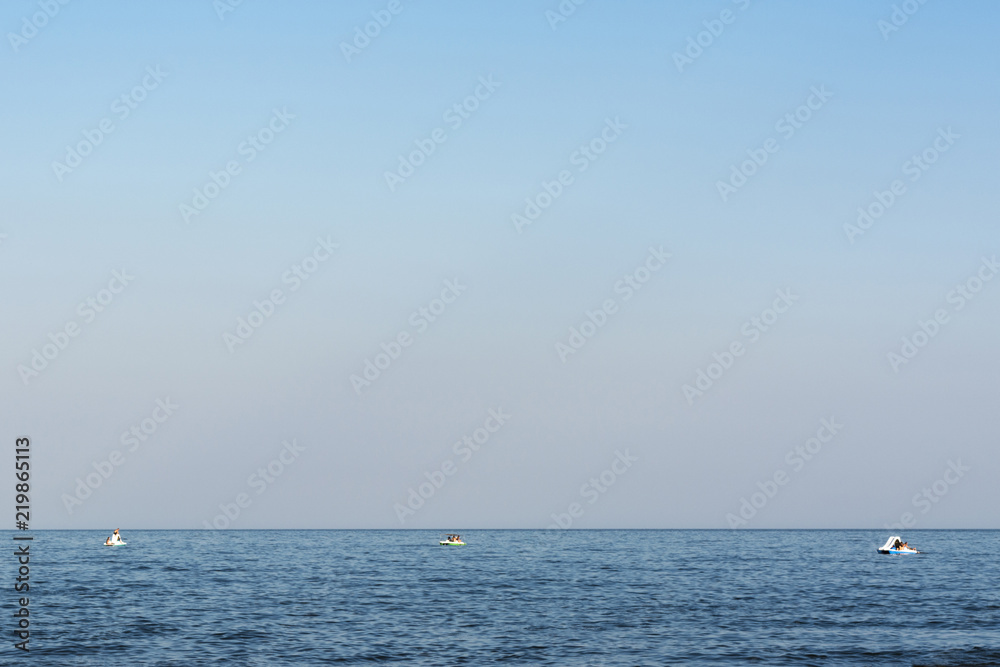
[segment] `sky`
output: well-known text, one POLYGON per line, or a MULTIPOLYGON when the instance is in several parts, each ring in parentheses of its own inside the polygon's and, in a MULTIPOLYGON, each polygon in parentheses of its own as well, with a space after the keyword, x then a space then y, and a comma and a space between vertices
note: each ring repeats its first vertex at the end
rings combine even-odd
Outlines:
POLYGON ((495 3, 194 1, 166 3, 7 1, 0 9, 3 215, 0 224, 2 438, 30 437, 32 528, 885 528, 998 528, 1000 279, 996 176, 1000 142, 994 3, 722 1, 691 3, 573 1, 495 3))

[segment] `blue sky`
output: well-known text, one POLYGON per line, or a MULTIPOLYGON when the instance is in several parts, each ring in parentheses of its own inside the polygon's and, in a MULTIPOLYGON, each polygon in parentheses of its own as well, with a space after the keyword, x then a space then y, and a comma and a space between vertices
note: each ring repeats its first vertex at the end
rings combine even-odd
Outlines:
POLYGON ((204 527, 244 492, 251 501, 227 527, 544 527, 578 503, 572 527, 729 527, 818 527, 880 527, 910 512, 914 527, 997 527, 996 381, 999 281, 988 281, 960 311, 947 296, 1000 251, 996 222, 997 91, 996 7, 987 2, 920 5, 897 30, 883 34, 878 22, 892 20, 893 3, 586 2, 553 28, 547 16, 559 3, 401 3, 369 44, 348 60, 341 50, 390 3, 244 2, 221 16, 207 0, 166 5, 70 2, 27 39, 23 22, 43 11, 36 2, 9 2, 1 10, 4 215, 0 225, 0 275, 8 286, 2 308, 4 437, 33 437, 33 501, 37 528, 204 527), (574 179, 531 225, 517 231, 511 219, 566 169, 574 179), (874 224, 851 243, 844 228, 898 179, 906 189, 874 224), (223 337, 277 288, 284 302, 232 352, 223 337), (609 298, 617 309, 564 363, 555 347, 609 298), (746 348, 704 393, 689 402, 683 390, 736 340, 746 348), (779 148, 724 202, 717 185, 770 139, 779 148), (440 127, 446 139, 393 191, 384 177, 440 127), (233 160, 240 172, 188 223, 179 209, 233 160), (940 308, 950 317, 912 359, 894 369, 889 359, 940 308), (151 415, 166 396, 180 406, 132 453, 119 436, 151 415), (402 331, 413 340, 360 394, 352 380, 402 331), (645 263, 651 245, 672 256, 628 301, 614 286, 645 263), (77 309, 123 269, 135 278, 89 323, 77 309), (71 320, 81 329, 36 377, 19 371, 71 320), (800 468, 785 459, 832 416, 845 426, 800 468), (512 416, 466 461, 454 449, 499 407, 512 416), (770 307, 781 289, 799 299, 753 342, 742 327, 770 307), (315 251, 319 237, 339 246, 296 290, 282 277, 315 251), (303 449, 263 490, 247 481, 292 439, 303 449), (52 167, 104 121, 114 127, 70 173, 52 167), (424 330, 410 319, 440 296, 448 279, 465 287, 424 330), (623 129, 582 172, 578 152, 610 122, 623 129), (637 461, 596 494, 582 490, 627 449, 637 461), (738 509, 780 470, 790 478, 746 519, 738 509), (829 94, 790 135, 775 124, 807 103, 815 89, 829 94), (106 460, 117 449, 124 459, 97 488, 75 489, 106 460), (278 110, 282 129, 248 162, 247 139, 268 128, 278 110), (936 160, 913 181, 903 165, 927 149, 936 160), (674 62, 691 38, 708 45, 680 71, 674 62), (445 113, 481 91, 458 128, 445 113), (438 488, 431 482, 447 460, 457 467, 438 488), (970 469, 937 486, 952 461, 970 469), (123 118, 121 96, 141 96, 123 118))

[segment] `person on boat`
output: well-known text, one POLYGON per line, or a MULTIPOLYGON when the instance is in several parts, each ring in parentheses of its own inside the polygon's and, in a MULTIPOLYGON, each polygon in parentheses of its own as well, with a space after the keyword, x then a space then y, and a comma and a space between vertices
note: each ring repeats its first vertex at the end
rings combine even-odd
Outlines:
POLYGON ((109 537, 106 541, 106 545, 111 545, 119 543, 122 541, 118 528, 116 528, 113 533, 113 535, 109 537))
POLYGON ((902 543, 901 543, 899 539, 896 539, 894 543, 893 548, 898 549, 904 544, 902 543))

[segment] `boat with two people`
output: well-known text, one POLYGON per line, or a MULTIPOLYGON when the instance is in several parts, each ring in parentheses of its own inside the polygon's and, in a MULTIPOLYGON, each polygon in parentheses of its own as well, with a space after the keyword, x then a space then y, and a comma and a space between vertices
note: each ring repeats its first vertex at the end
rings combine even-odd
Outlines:
POLYGON ((103 546, 123 546, 127 544, 122 538, 119 532, 119 528, 116 528, 111 536, 109 536, 103 546))
POLYGON ((446 534, 443 539, 439 541, 439 545, 460 546, 466 544, 462 540, 460 535, 456 534, 446 534))
POLYGON ((919 554, 920 552, 909 546, 907 542, 903 542, 899 536, 891 536, 883 546, 877 550, 879 554, 897 554, 901 555, 910 554, 919 554))

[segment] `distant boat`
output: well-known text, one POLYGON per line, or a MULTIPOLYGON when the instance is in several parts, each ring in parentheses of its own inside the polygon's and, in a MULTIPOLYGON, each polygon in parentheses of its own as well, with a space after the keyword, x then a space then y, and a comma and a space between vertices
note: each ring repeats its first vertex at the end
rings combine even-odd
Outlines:
POLYGON ((883 546, 877 550, 879 554, 897 554, 901 555, 910 554, 919 554, 920 552, 907 545, 903 542, 899 536, 891 536, 883 546))
POLYGON ((116 528, 115 533, 108 537, 103 546, 123 546, 127 543, 122 539, 116 528))
POLYGON ((443 540, 439 541, 439 545, 460 546, 465 544, 465 542, 461 540, 461 536, 457 534, 446 534, 443 540))

